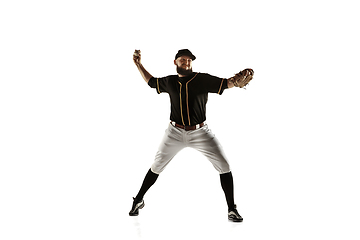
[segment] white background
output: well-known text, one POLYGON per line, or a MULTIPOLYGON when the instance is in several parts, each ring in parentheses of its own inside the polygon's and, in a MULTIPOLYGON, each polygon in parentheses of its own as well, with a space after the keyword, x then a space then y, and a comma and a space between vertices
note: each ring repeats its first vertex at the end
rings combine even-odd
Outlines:
POLYGON ((241 239, 359 239, 359 151, 359 63, 358 2, 349 0, 339 1, 226 1, 142 1, 1 1, 0 3, 0 195, 0 239, 199 239, 234 237, 241 239), (218 174, 202 155, 189 148, 181 152, 160 176, 145 198, 146 206, 136 218, 127 216, 132 202, 153 159, 169 120, 170 103, 167 94, 159 95, 145 84, 132 61, 132 52, 141 48, 143 64, 152 75, 160 77, 176 73, 173 61, 176 52, 184 47, 190 49, 197 57, 193 64, 194 70, 226 78, 247 67, 253 68, 256 74, 247 89, 227 89, 222 96, 209 95, 207 122, 222 144, 231 162, 235 185, 235 200, 245 221, 238 225, 227 221, 227 209, 218 174))

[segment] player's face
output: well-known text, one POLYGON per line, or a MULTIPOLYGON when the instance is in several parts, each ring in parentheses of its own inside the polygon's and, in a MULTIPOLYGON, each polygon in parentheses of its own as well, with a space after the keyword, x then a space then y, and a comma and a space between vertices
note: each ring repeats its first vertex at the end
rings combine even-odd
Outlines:
POLYGON ((192 59, 190 57, 186 56, 182 56, 178 58, 175 61, 175 65, 176 65, 180 68, 185 69, 183 70, 188 70, 192 69, 192 59))
POLYGON ((188 75, 192 73, 192 59, 190 57, 186 56, 182 56, 173 61, 175 62, 174 63, 177 67, 177 72, 182 75, 188 75))

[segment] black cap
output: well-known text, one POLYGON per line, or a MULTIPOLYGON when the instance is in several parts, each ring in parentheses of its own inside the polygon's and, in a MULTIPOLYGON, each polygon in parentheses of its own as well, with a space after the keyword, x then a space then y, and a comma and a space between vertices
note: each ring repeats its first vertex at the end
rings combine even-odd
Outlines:
POLYGON ((175 61, 178 57, 184 56, 187 56, 191 58, 193 60, 197 59, 196 58, 188 49, 183 49, 179 50, 175 57, 175 61))

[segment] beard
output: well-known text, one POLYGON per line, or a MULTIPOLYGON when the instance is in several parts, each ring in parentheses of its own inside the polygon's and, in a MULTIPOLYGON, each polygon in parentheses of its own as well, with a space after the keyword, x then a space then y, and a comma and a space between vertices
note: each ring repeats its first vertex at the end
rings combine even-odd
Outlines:
POLYGON ((190 75, 193 71, 192 70, 192 68, 191 68, 187 70, 182 68, 178 66, 176 68, 178 74, 188 76, 186 75, 190 75))

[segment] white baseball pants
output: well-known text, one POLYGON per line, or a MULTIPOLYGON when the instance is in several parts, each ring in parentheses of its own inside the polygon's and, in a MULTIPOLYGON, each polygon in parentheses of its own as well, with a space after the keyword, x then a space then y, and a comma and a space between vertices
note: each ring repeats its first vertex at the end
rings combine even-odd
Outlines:
POLYGON ((215 136, 211 131, 206 124, 201 128, 195 130, 185 131, 184 129, 178 128, 174 126, 170 123, 168 128, 165 132, 165 134, 155 157, 155 160, 151 167, 152 172, 159 174, 164 170, 167 165, 179 151, 187 147, 193 148, 201 152, 213 165, 217 171, 221 174, 230 172, 230 167, 221 145, 215 136))

